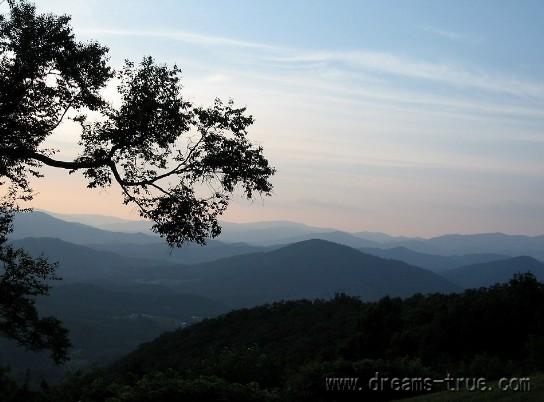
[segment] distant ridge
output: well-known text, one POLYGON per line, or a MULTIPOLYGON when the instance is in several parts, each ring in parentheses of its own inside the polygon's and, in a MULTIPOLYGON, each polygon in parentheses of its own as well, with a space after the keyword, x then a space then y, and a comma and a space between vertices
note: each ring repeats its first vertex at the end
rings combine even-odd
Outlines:
POLYGON ((377 248, 360 248, 362 252, 377 256, 382 258, 399 260, 407 263, 439 273, 462 266, 499 260, 508 258, 508 256, 499 254, 488 253, 445 256, 417 252, 405 247, 396 247, 387 249, 377 248))
POLYGON ((14 231, 10 237, 12 239, 19 239, 29 237, 45 237, 56 238, 76 244, 84 244, 123 243, 146 244, 152 243, 163 242, 160 238, 155 237, 141 233, 127 233, 107 231, 79 223, 65 221, 54 217, 43 212, 35 211, 28 213, 20 213, 15 216, 14 223, 14 231))
POLYGON ((107 251, 102 251, 52 238, 26 238, 13 241, 17 245, 36 255, 43 253, 53 261, 59 261, 58 274, 68 282, 115 283, 119 285, 146 284, 165 286, 181 293, 190 293, 212 298, 231 307, 243 307, 287 299, 310 298, 331 298, 337 293, 346 293, 367 300, 375 300, 386 295, 406 297, 415 293, 453 292, 460 289, 433 272, 398 261, 382 259, 339 244, 317 239, 300 242, 270 251, 262 251, 220 259, 215 261, 189 265, 183 265, 123 256, 107 251))
POLYGON ((188 243, 181 248, 171 248, 165 242, 144 244, 134 244, 130 243, 124 244, 119 243, 107 244, 91 244, 89 246, 95 249, 113 252, 128 257, 161 260, 171 263, 193 264, 211 261, 233 256, 268 250, 269 248, 254 246, 243 243, 226 243, 215 240, 208 240, 206 246, 188 243))
MULTIPOLYGON (((288 221, 262 221, 264 222, 241 223, 221 222, 223 229, 222 234, 216 240, 226 243, 247 243, 248 245, 261 247, 278 246, 316 238, 330 241, 356 248, 371 248, 382 249, 405 248, 418 253, 440 256, 459 256, 475 254, 493 254, 508 257, 526 255, 544 261, 544 235, 536 236, 515 235, 500 233, 462 234, 448 234, 427 239, 415 237, 393 236, 378 232, 361 232, 351 233, 330 228, 321 228, 288 221)), ((159 241, 156 235, 150 231, 151 221, 133 221, 98 215, 74 214, 55 214, 62 219, 79 221, 103 230, 113 231, 118 233, 113 240, 116 244, 120 233, 144 233, 149 236, 138 240, 123 239, 122 243, 133 243, 140 244, 147 243, 150 236, 159 241)), ((109 241, 80 241, 75 238, 62 237, 43 231, 39 234, 27 232, 21 237, 38 236, 59 237, 71 242, 85 244, 109 243, 109 241)))
POLYGON ((532 272, 539 281, 544 281, 544 263, 530 257, 524 256, 478 264, 470 265, 446 271, 443 275, 452 282, 463 288, 477 288, 507 282, 511 279, 514 274, 532 272))
POLYGON ((442 255, 451 255, 485 253, 494 253, 512 256, 527 255, 539 259, 544 259, 544 235, 536 236, 512 235, 501 233, 486 233, 482 234, 472 234, 468 235, 452 234, 440 236, 425 240, 416 240, 393 243, 388 247, 397 247, 402 246, 418 252, 442 255))
POLYGON ((51 262, 58 262, 59 264, 56 270, 56 275, 62 278, 64 282, 101 281, 109 281, 117 279, 124 280, 131 275, 137 275, 138 269, 153 270, 160 264, 154 261, 146 259, 121 256, 113 252, 96 250, 89 247, 72 243, 56 238, 40 237, 42 238, 26 238, 13 240, 12 244, 23 249, 34 256, 44 255, 51 262))

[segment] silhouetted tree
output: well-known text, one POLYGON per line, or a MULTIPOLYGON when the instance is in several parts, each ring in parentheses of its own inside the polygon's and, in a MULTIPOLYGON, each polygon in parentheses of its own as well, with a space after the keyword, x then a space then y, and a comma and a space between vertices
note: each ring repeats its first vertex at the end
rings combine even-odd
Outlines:
MULTIPOLYGON (((35 5, 23 0, 8 0, 10 15, 0 15, 0 179, 4 179, 2 187, 9 190, 12 211, 17 209, 17 199, 32 200, 29 177, 41 177, 40 168, 44 165, 83 173, 89 188, 103 188, 115 183, 121 188, 125 204, 134 204, 142 217, 154 221, 153 230, 173 246, 180 246, 186 241, 204 244, 207 238, 219 235, 220 229, 217 219, 226 209, 233 191, 239 187, 248 199, 257 194, 271 195, 272 185, 269 180, 275 171, 263 155, 263 149, 248 141, 247 130, 254 120, 244 107, 238 108, 231 101, 224 103, 217 99, 211 107, 198 107, 183 98, 179 67, 156 64, 151 57, 146 57, 138 64, 127 61, 122 69, 115 71, 108 64, 108 49, 96 42, 77 42, 70 26, 70 17, 37 13, 35 5), (81 152, 75 159, 66 161, 55 158, 56 150, 44 148, 45 141, 62 122, 69 118, 81 124, 81 152), (103 97, 101 90, 117 81, 117 89, 121 99, 120 106, 114 107, 103 97)), ((28 268, 18 270, 29 274, 23 279, 35 284, 33 275, 45 279, 46 261, 40 260, 32 261, 23 251, 9 250, 4 241, 1 245, 4 265, 3 282, 11 281, 10 274, 23 264, 28 268)), ((11 215, 6 213, 4 231, 9 231, 11 215)), ((7 306, 1 305, 0 318, 7 306)), ((18 341, 28 343, 24 337, 18 341)))
POLYGON ((8 337, 20 344, 32 350, 49 349, 56 364, 65 361, 70 344, 68 337, 68 331, 63 327, 58 319, 51 317, 39 317, 35 304, 37 297, 47 295, 50 288, 50 281, 57 279, 54 277, 55 265, 50 263, 43 257, 33 258, 21 249, 16 249, 7 243, 7 237, 12 229, 11 219, 13 212, 11 204, 2 203, 0 207, 0 261, 1 265, 0 284, 0 334, 8 337))

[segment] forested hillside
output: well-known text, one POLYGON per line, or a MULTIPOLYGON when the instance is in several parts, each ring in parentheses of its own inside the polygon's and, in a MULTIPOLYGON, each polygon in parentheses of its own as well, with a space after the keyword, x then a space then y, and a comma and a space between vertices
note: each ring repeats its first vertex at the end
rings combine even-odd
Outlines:
POLYGON ((292 301, 239 310, 186 328, 165 334, 141 347, 109 368, 71 379, 66 384, 48 391, 46 401, 155 401, 204 400, 210 396, 228 401, 279 401, 374 400, 391 400, 415 394, 387 389, 382 392, 371 391, 364 386, 377 371, 382 376, 443 378, 446 374, 483 377, 492 380, 504 375, 526 375, 544 369, 544 287, 530 275, 516 277, 507 284, 450 295, 417 295, 407 299, 385 298, 375 303, 364 303, 356 298, 340 295, 330 301, 292 301), (327 391, 325 377, 358 377, 363 389, 355 391, 327 391))

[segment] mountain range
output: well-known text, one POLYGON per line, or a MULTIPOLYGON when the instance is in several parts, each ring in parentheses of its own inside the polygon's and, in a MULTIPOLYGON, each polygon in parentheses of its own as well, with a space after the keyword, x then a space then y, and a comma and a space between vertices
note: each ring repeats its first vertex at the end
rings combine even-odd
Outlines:
MULTIPOLYGON (((179 270, 175 267, 218 261, 222 263, 225 258, 271 252, 291 244, 317 239, 357 248, 363 253, 389 260, 400 261, 440 274, 458 268, 497 261, 507 261, 511 258, 522 256, 534 257, 542 252, 539 246, 540 237, 498 235, 490 235, 509 252, 494 253, 485 251, 492 248, 487 235, 470 235, 464 240, 465 236, 454 235, 426 240, 407 240, 415 244, 431 244, 427 248, 436 248, 436 244, 442 244, 441 252, 448 248, 460 252, 452 255, 444 255, 421 252, 402 246, 389 247, 397 240, 390 236, 382 243, 359 238, 354 234, 338 231, 301 234, 284 239, 284 243, 267 246, 259 246, 246 243, 230 243, 211 239, 205 247, 190 243, 179 249, 173 249, 167 246, 164 241, 156 236, 142 233, 112 232, 76 222, 68 222, 43 212, 34 212, 29 214, 21 214, 16 217, 13 241, 35 254, 44 252, 54 260, 62 260, 70 269, 59 268, 66 280, 88 280, 100 278, 129 277, 137 272, 143 280, 162 280, 149 272, 158 272, 168 278, 179 276, 179 270), (472 242, 479 243, 484 251, 479 253, 464 253, 465 250, 474 251, 476 246, 471 245, 464 249, 461 245, 472 242), (453 239, 450 245, 444 245, 448 239, 453 239), (519 254, 511 254, 514 250, 521 250, 519 254), (506 240, 511 237, 512 243, 506 240), (524 251, 532 250, 533 254, 524 251)), ((264 232, 281 228, 281 233, 292 227, 300 231, 314 228, 287 222, 272 222, 249 224, 234 224, 236 232, 241 235, 245 233, 264 232)), ((91 216, 96 222, 108 223, 114 218, 91 216)), ((489 280, 504 279, 491 275, 489 280)), ((516 259, 503 264, 513 264, 516 259)), ((308 250, 309 257, 314 252, 308 250)), ((314 241, 314 247, 319 248, 314 241)))
POLYGON ((385 295, 406 296, 420 292, 451 292, 459 289, 433 272, 398 261, 385 259, 365 254, 353 248, 322 240, 311 240, 297 243, 273 250, 235 256, 205 263, 186 265, 123 256, 107 251, 96 250, 86 246, 76 245, 58 239, 44 238, 28 238, 13 241, 14 245, 25 249, 34 255, 43 254, 52 261, 59 261, 57 273, 63 279, 63 283, 75 283, 82 282, 102 284, 152 284, 164 286, 183 293, 190 293, 209 297, 233 307, 249 306, 286 299, 309 298, 330 298, 336 293, 346 293, 358 296, 365 300, 374 300, 385 295))
MULTIPOLYGON (((283 222, 232 225, 230 231, 238 236, 231 239, 241 240, 253 236, 257 242, 226 242, 222 240, 210 240, 205 247, 189 244, 180 249, 170 249, 158 236, 148 233, 107 230, 78 222, 72 222, 40 212, 17 215, 10 242, 34 255, 43 255, 58 263, 57 274, 64 280, 53 284, 52 295, 38 300, 38 306, 43 313, 59 317, 69 327, 75 345, 70 368, 79 368, 92 362, 109 361, 166 330, 177 328, 204 317, 212 317, 235 308, 249 307, 286 300, 305 299, 329 299, 338 294, 347 294, 365 301, 373 301, 385 296, 406 297, 419 293, 458 293, 463 289, 485 286, 508 281, 514 274, 531 271, 539 280, 544 280, 544 263, 524 254, 511 256, 509 252, 529 250, 539 253, 539 237, 518 236, 492 235, 507 251, 498 253, 485 251, 499 248, 492 245, 486 235, 472 236, 444 236, 438 239, 405 239, 373 233, 370 239, 360 238, 359 234, 316 228, 283 222), (400 242, 414 244, 416 248, 442 253, 454 249, 458 254, 443 255, 420 251, 396 245, 400 242), (480 246, 462 247, 472 241, 480 246)), ((10 345, 1 344, 0 358, 16 368, 29 362, 44 373, 56 373, 43 355, 30 355, 10 345)), ((120 225, 128 222, 111 222, 112 218, 95 216, 90 222, 120 225)))
MULTIPOLYGON (((387 260, 365 254, 352 248, 327 241, 315 239, 292 244, 276 250, 232 257, 187 267, 180 272, 178 288, 183 291, 190 290, 198 294, 211 295, 228 304, 237 307, 252 306, 273 301, 306 298, 331 298, 337 293, 344 293, 360 297, 364 300, 374 300, 387 295, 404 297, 417 293, 452 292, 459 289, 437 274, 399 261, 387 260)), ((172 284, 175 278, 168 278, 164 281, 172 284)))
POLYGON ((463 288, 475 288, 491 286, 497 283, 503 283, 508 281, 516 274, 520 273, 531 272, 540 282, 544 281, 544 263, 530 257, 524 256, 511 258, 488 262, 469 265, 449 270, 443 273, 444 277, 454 283, 463 288))
POLYGON ((456 255, 446 256, 422 253, 414 251, 405 247, 396 247, 392 248, 360 248, 360 251, 383 258, 403 261, 407 263, 439 273, 462 266, 499 260, 509 258, 505 255, 489 253, 474 254, 456 255))
MULTIPOLYGON (((222 233, 217 240, 226 243, 243 243, 254 246, 277 246, 317 238, 334 242, 357 248, 394 248, 403 247, 419 253, 444 256, 460 256, 470 254, 497 254, 501 256, 512 257, 525 255, 544 261, 544 235, 536 236, 515 235, 500 233, 460 234, 448 234, 427 239, 416 237, 393 236, 377 232, 360 232, 350 233, 331 228, 320 228, 294 222, 284 221, 271 221, 269 222, 237 223, 221 222, 223 229, 222 233)), ((109 217, 93 215, 69 215, 55 214, 62 219, 82 223, 115 232, 115 235, 108 235, 116 242, 121 232, 137 235, 136 231, 156 238, 156 235, 149 231, 150 223, 146 221, 132 221, 109 217)), ((63 239, 71 242, 84 244, 101 243, 108 243, 108 241, 89 241, 83 242, 67 239, 63 239)), ((137 241, 124 240, 125 243, 146 243, 150 240, 144 237, 137 241)), ((39 236, 60 237, 56 235, 44 233, 39 236)), ((34 236, 27 231, 25 237, 34 236)))
POLYGON ((145 244, 162 242, 160 238, 142 233, 129 233, 104 230, 88 225, 75 222, 66 221, 40 211, 34 211, 30 213, 20 213, 15 216, 14 221, 14 230, 10 237, 12 239, 18 239, 30 237, 47 237, 56 238, 76 244, 101 244, 122 243, 145 244))

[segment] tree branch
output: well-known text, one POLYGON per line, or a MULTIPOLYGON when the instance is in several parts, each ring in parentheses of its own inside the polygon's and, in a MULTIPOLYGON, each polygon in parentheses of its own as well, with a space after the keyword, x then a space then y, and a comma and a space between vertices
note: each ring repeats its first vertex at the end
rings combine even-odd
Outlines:
POLYGON ((43 163, 49 166, 54 167, 72 170, 95 168, 107 165, 107 160, 96 160, 74 161, 63 161, 54 159, 48 156, 35 151, 15 149, 0 149, 0 154, 15 159, 25 160, 32 159, 43 163))

